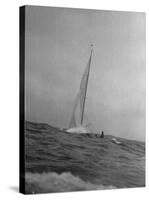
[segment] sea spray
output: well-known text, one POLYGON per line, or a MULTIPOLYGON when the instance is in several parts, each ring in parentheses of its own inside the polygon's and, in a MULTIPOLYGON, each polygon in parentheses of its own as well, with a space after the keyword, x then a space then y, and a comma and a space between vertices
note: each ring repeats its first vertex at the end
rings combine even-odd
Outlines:
POLYGON ((39 188, 40 188, 40 192, 61 192, 72 191, 91 190, 95 190, 112 189, 117 188, 111 185, 110 186, 106 186, 93 184, 87 181, 84 181, 80 178, 76 176, 73 176, 70 172, 66 172, 59 174, 58 174, 54 172, 50 172, 48 173, 41 173, 43 174, 35 173, 26 173, 25 177, 27 188, 27 193, 38 193, 39 188), (38 191, 37 189, 38 187, 38 191))

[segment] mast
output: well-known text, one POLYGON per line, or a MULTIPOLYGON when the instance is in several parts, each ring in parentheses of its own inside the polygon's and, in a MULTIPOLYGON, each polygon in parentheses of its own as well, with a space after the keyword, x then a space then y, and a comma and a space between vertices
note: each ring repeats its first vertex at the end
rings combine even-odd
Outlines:
POLYGON ((83 99, 83 104, 81 116, 81 126, 83 124, 83 120, 85 107, 85 103, 86 99, 87 89, 89 77, 90 68, 91 64, 92 54, 93 50, 93 46, 91 43, 91 52, 88 65, 87 67, 87 71, 86 71, 85 72, 82 79, 80 87, 81 90, 81 85, 82 85, 84 78, 85 80, 85 90, 83 91, 85 91, 83 99), (87 74, 85 73, 87 72, 87 74), (86 78, 85 76, 86 74, 86 78))

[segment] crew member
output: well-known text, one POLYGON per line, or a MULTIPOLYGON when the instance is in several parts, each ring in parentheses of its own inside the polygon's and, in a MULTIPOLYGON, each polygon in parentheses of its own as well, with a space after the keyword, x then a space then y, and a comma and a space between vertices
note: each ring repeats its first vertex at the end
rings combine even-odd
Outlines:
POLYGON ((102 131, 100 137, 100 138, 104 138, 104 131, 102 131))

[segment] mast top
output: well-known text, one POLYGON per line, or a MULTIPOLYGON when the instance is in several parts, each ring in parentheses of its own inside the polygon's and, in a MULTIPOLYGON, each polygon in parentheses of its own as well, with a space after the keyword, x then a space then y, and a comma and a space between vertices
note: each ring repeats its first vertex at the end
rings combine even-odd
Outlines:
POLYGON ((93 46, 94 48, 93 44, 90 45, 91 51, 92 53, 93 50, 93 46))

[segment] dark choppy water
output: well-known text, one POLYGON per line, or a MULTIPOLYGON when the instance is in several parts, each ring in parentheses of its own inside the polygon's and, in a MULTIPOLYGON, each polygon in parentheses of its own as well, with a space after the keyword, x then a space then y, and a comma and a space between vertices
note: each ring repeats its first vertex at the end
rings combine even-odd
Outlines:
POLYGON ((111 142, 112 136, 106 136, 102 139, 93 134, 76 134, 63 132, 58 129, 45 124, 26 122, 26 131, 25 135, 26 145, 26 160, 25 187, 26 193, 62 192, 69 191, 90 190, 133 187, 141 187, 145 186, 145 144, 142 142, 118 138, 122 142, 121 146, 111 142))

